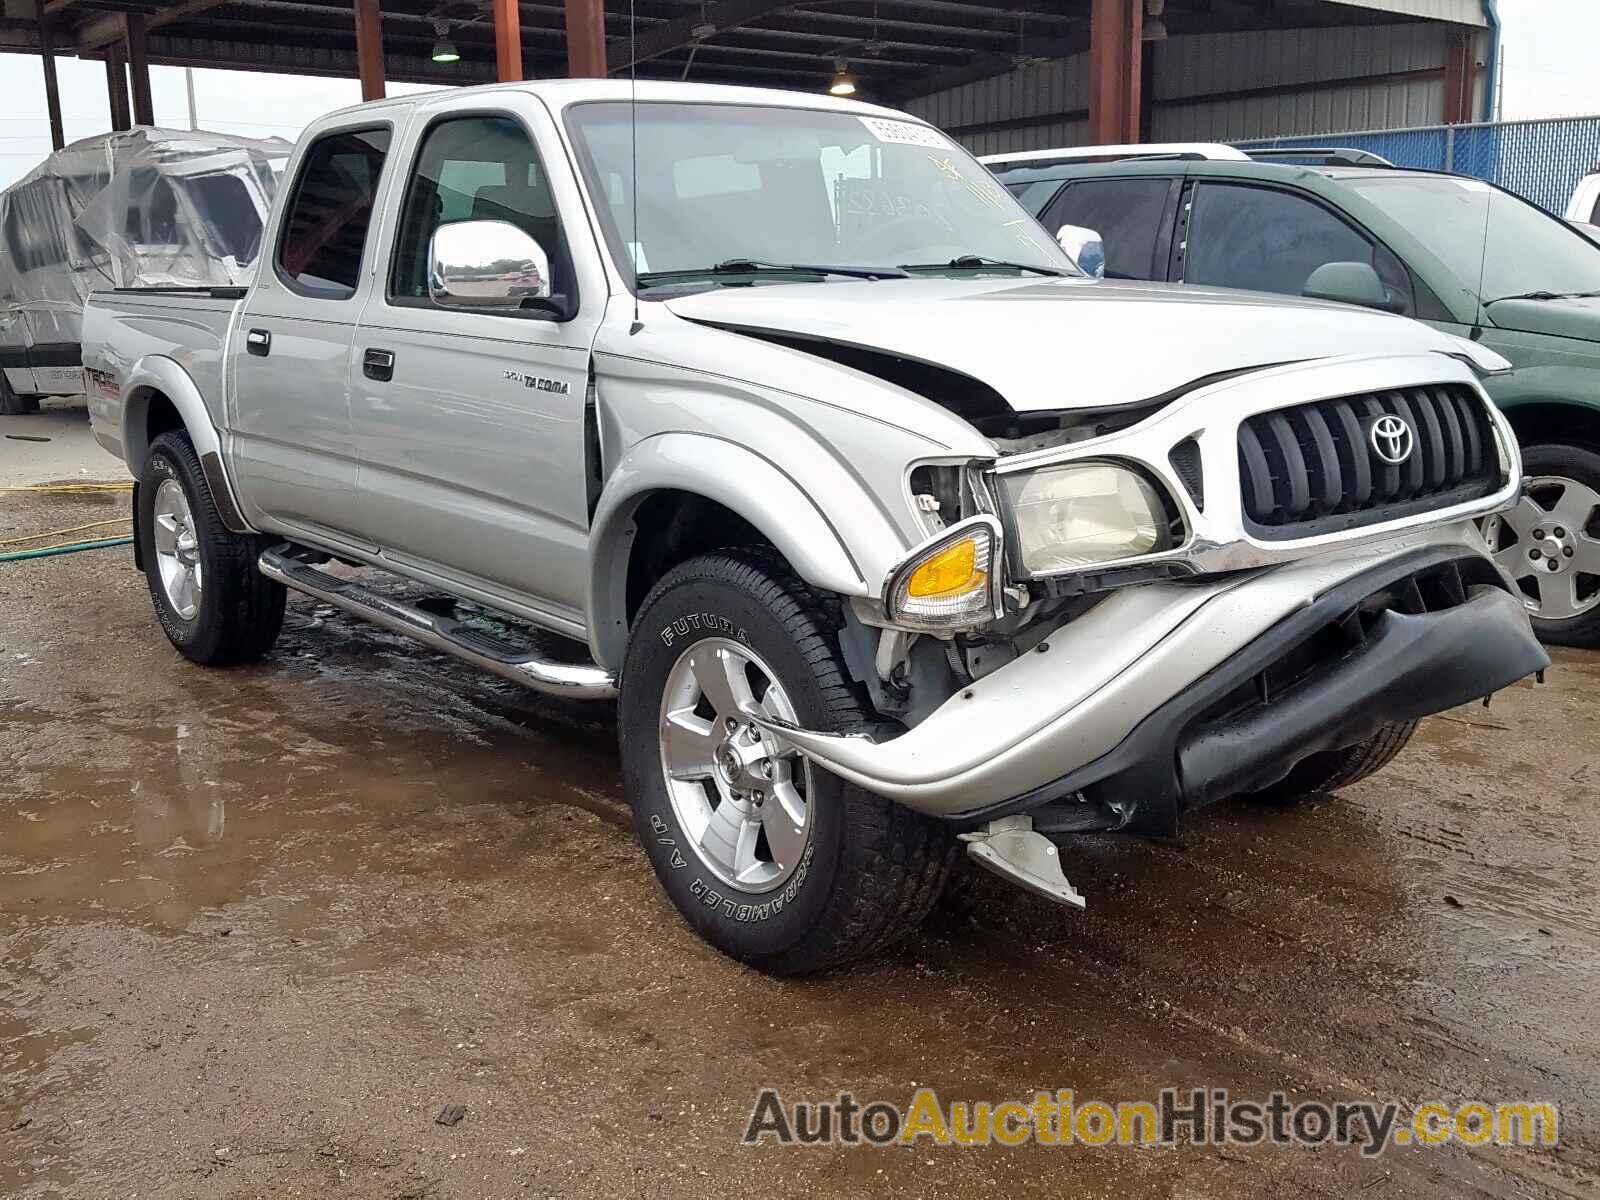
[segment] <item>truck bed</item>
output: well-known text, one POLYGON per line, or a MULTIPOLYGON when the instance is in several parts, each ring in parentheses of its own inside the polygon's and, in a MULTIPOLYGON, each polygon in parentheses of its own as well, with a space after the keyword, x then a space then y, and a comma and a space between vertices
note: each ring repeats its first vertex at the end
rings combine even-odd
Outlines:
POLYGON ((82 353, 90 417, 97 440, 111 453, 123 458, 123 397, 130 374, 142 360, 169 359, 191 380, 216 428, 224 428, 225 400, 224 363, 229 334, 245 290, 237 287, 157 287, 98 290, 87 298, 83 312, 82 353))

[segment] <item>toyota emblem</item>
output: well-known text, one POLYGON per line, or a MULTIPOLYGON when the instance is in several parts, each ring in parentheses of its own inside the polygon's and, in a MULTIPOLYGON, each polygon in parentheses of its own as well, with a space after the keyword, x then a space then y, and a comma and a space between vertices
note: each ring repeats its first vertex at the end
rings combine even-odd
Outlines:
POLYGON ((1369 434, 1370 443, 1378 458, 1390 465, 1397 466, 1406 462, 1412 454, 1414 446, 1414 433, 1409 423, 1401 417, 1390 414, 1381 416, 1371 423, 1369 434))

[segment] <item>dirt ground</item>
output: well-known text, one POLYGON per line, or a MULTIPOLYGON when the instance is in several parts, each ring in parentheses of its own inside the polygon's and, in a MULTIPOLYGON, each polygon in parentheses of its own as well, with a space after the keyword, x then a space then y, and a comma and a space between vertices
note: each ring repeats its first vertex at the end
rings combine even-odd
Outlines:
MULTIPOLYGON (((1229 802, 1195 818, 1177 840, 1090 839, 1064 853, 1089 910, 1068 913, 980 879, 974 915, 945 914, 883 960, 812 981, 776 982, 728 962, 699 942, 666 903, 629 831, 609 709, 547 702, 298 599, 275 655, 259 667, 216 673, 186 665, 163 640, 127 550, 113 550, 0 566, 0 1195, 30 1197, 419 1197, 840 1195, 1534 1197, 1595 1195, 1600 1178, 1600 811, 1597 807, 1600 655, 1560 651, 1548 683, 1431 720, 1392 767, 1366 784, 1283 811, 1229 802), (999 1099, 1070 1087, 1081 1098, 1148 1099, 1166 1085, 1332 1099, 1548 1099, 1562 1106, 1561 1146, 1552 1150, 1402 1148, 1372 1160, 1337 1148, 792 1148, 739 1145, 758 1088, 798 1101, 843 1090, 904 1104, 918 1085, 952 1099, 999 1099), (448 1104, 466 1107, 459 1125, 435 1123, 448 1104)), ((0 539, 118 516, 124 496, 0 496, 0 539)))

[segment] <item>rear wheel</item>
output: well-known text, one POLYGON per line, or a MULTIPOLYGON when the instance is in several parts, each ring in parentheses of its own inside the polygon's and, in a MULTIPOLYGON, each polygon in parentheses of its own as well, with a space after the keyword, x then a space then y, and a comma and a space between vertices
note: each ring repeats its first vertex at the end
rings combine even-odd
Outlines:
POLYGON ((625 782, 641 840, 667 894, 701 936, 730 956, 777 975, 813 972, 868 955, 917 926, 932 908, 956 859, 957 843, 948 830, 815 767, 748 721, 747 708, 811 728, 843 732, 864 728, 869 715, 844 670, 832 618, 823 602, 768 551, 735 550, 697 558, 673 570, 651 591, 635 621, 624 667, 619 726, 625 782))
POLYGON ((1483 534, 1495 559, 1516 581, 1539 639, 1550 643, 1584 647, 1600 646, 1600 455, 1574 446, 1547 444, 1525 448, 1523 456, 1526 485, 1524 496, 1512 510, 1485 519, 1483 534))
POLYGON ((1415 732, 1417 722, 1388 723, 1373 737, 1349 747, 1313 754, 1297 765, 1287 777, 1270 787, 1252 795, 1252 799, 1273 804, 1290 804, 1310 795, 1335 791, 1364 779, 1385 767, 1403 750, 1415 732))
POLYGON ((168 432, 153 442, 136 496, 141 555, 157 616, 173 645, 188 659, 204 665, 225 665, 254 661, 267 654, 280 632, 285 609, 286 588, 260 574, 256 563, 268 539, 232 533, 223 525, 195 451, 185 435, 168 432))
POLYGON ((24 415, 40 412, 40 399, 33 395, 20 395, 13 390, 6 378, 3 369, 0 369, 0 415, 24 415))

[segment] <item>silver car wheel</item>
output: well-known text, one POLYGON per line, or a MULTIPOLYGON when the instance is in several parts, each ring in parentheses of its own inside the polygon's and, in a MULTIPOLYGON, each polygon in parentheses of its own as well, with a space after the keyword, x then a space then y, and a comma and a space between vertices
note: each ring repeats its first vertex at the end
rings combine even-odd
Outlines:
POLYGON ((721 882, 748 895, 772 891, 786 882, 800 863, 811 834, 811 767, 791 749, 777 744, 748 720, 743 707, 750 704, 766 716, 797 724, 796 712, 772 669, 747 646, 727 638, 709 638, 691 645, 671 667, 663 693, 659 728, 661 765, 675 817, 701 861, 721 882))
POLYGON ((166 599, 176 615, 184 621, 195 619, 203 594, 203 571, 191 508, 181 483, 168 477, 159 486, 153 504, 153 539, 158 568, 166 599))
POLYGON ((1560 621, 1580 616, 1600 604, 1600 538, 1591 535, 1600 506, 1600 494, 1585 484, 1559 476, 1539 476, 1528 479, 1524 496, 1513 509, 1486 519, 1482 531, 1497 563, 1519 583, 1529 615, 1545 620, 1560 621))

